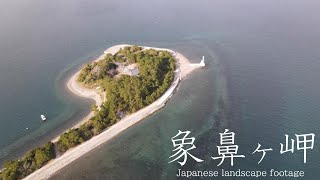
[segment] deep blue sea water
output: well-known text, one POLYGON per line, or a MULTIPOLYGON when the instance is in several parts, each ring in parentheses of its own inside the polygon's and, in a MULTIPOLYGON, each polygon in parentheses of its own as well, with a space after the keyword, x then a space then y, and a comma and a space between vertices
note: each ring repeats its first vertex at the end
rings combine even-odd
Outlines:
POLYGON ((235 170, 239 168, 246 170, 305 170, 305 179, 318 179, 320 155, 319 133, 320 71, 320 25, 319 2, 314 0, 290 0, 276 1, 250 0, 150 1, 142 0, 138 2, 126 1, 78 1, 42 1, 38 0, 24 1, 8 1, 0 0, 0 115, 0 162, 17 157, 31 148, 44 143, 69 127, 88 113, 92 101, 73 96, 64 87, 65 80, 83 64, 90 61, 101 54, 105 48, 117 44, 126 43, 171 48, 182 53, 193 62, 198 62, 203 54, 206 58, 207 68, 196 71, 183 81, 178 91, 168 103, 166 107, 125 132, 79 159, 59 172, 53 179, 176 179, 175 174, 180 167, 177 163, 168 164, 173 148, 170 138, 177 134, 178 130, 190 130, 195 138, 196 149, 191 152, 206 161, 202 163, 195 163, 190 159, 182 169, 188 170, 221 170, 221 168, 235 170), (216 156, 219 143, 219 134, 226 128, 235 132, 239 153, 244 154, 246 159, 235 159, 235 167, 230 167, 227 160, 223 167, 217 167, 218 162, 210 158, 216 156), (279 154, 280 144, 285 142, 285 133, 293 139, 295 134, 315 133, 315 148, 308 151, 307 163, 303 164, 303 152, 279 154), (251 155, 259 142, 263 148, 273 148, 272 152, 268 153, 262 163, 258 165, 260 155, 251 155), (42 123, 40 117, 42 113, 48 115, 48 122, 42 123))

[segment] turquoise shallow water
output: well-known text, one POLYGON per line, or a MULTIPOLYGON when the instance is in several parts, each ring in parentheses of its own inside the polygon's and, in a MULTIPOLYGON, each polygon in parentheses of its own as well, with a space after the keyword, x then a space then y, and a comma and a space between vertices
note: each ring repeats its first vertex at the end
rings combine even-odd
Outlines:
POLYGON ((63 85, 66 78, 83 63, 88 62, 109 46, 124 43, 171 48, 183 53, 194 62, 198 62, 204 54, 208 65, 205 69, 196 71, 182 83, 178 91, 168 103, 166 107, 102 146, 94 150, 60 171, 53 179, 176 179, 175 174, 179 168, 178 164, 167 164, 173 148, 170 139, 179 130, 190 130, 196 138, 196 148, 192 153, 204 159, 204 163, 187 162, 183 169, 196 170, 221 170, 211 156, 216 155, 219 142, 219 134, 226 128, 236 132, 236 142, 239 146, 239 153, 246 155, 245 159, 237 160, 233 168, 226 164, 222 167, 228 169, 267 170, 272 168, 282 170, 304 170, 306 175, 304 179, 318 179, 319 173, 319 107, 320 93, 319 89, 320 55, 318 48, 320 44, 319 2, 310 0, 262 1, 241 0, 236 2, 229 0, 212 0, 176 2, 168 1, 141 1, 140 3, 128 1, 60 1, 48 2, 37 0, 22 2, 0 0, 0 18, 1 22, 0 41, 0 128, 0 162, 17 156, 34 146, 44 143, 85 115, 89 109, 91 101, 75 97, 66 91, 63 85), (311 132, 316 134, 315 148, 308 152, 308 163, 303 165, 303 152, 297 151, 293 154, 279 154, 280 143, 285 142, 284 133, 292 136, 311 132), (251 155, 258 143, 267 148, 271 147, 275 150, 268 153, 261 164, 257 166, 258 156, 251 155), (43 125, 39 117, 39 113, 48 113, 49 121, 43 125), (30 130, 24 131, 27 126, 30 130))

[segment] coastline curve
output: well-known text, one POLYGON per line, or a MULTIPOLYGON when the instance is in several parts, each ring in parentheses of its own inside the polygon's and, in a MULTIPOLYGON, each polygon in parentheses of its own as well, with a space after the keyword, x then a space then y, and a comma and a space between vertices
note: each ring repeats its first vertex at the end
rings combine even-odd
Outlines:
MULTIPOLYGON (((179 53, 168 49, 151 47, 143 46, 139 46, 145 49, 149 49, 162 50, 169 51, 176 60, 176 68, 173 81, 169 88, 165 92, 162 96, 155 101, 149 105, 141 109, 136 112, 125 117, 118 122, 107 129, 100 134, 91 138, 91 139, 69 150, 59 157, 50 161, 50 162, 41 168, 24 178, 24 179, 28 180, 39 179, 47 179, 53 175, 61 169, 88 152, 97 147, 101 145, 145 118, 165 106, 165 104, 172 96, 180 82, 184 78, 188 75, 194 70, 201 66, 193 66, 186 57, 179 53)), ((96 90, 87 89, 80 86, 77 82, 77 77, 80 71, 72 76, 69 80, 67 84, 68 89, 75 94, 79 96, 93 99, 96 101, 96 105, 99 106, 105 101, 104 96, 96 90)), ((128 46, 132 46, 127 44, 113 46, 107 49, 102 56, 94 61, 98 61, 103 58, 104 55, 108 53, 114 54, 116 52, 121 48, 128 46)), ((93 112, 89 112, 91 113, 78 123, 75 127, 79 127, 93 116, 93 112)), ((57 137, 51 142, 56 142, 59 137, 57 137)))

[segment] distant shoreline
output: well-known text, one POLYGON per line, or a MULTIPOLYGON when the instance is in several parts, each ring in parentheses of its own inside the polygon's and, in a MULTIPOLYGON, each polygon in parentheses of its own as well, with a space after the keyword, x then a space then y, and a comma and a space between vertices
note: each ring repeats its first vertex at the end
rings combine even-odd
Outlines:
MULTIPOLYGON (((159 48, 143 46, 139 46, 145 49, 149 49, 162 50, 169 51, 176 60, 176 68, 175 72, 174 79, 171 85, 163 95, 151 104, 145 107, 134 113, 127 116, 100 134, 85 142, 69 150, 61 156, 51 161, 46 165, 31 174, 23 179, 47 179, 61 169, 72 162, 88 152, 106 142, 125 130, 142 120, 146 117, 152 114, 158 110, 165 106, 165 104, 171 97, 181 80, 191 73, 194 70, 200 67, 198 64, 191 64, 187 58, 181 54, 168 49, 159 48)), ((88 89, 83 87, 77 82, 77 78, 81 70, 79 70, 69 79, 66 85, 71 92, 79 96, 87 98, 94 99, 98 107, 105 101, 105 95, 95 89, 88 89)), ((114 54, 121 48, 133 45, 123 44, 110 47, 98 58, 93 61, 98 61, 102 59, 108 53, 114 54)), ((94 114, 93 110, 84 118, 75 125, 74 128, 78 127, 88 121, 94 114)), ((52 142, 57 142, 60 136, 52 140, 52 142)))

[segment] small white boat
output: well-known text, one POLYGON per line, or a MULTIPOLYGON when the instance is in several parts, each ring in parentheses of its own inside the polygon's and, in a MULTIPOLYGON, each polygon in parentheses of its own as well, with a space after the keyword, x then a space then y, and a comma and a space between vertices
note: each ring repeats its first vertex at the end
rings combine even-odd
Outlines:
POLYGON ((201 68, 202 67, 205 67, 206 63, 205 65, 204 59, 204 55, 202 58, 202 59, 199 64, 201 68))
POLYGON ((46 117, 43 115, 40 116, 43 122, 44 121, 46 120, 46 117))

